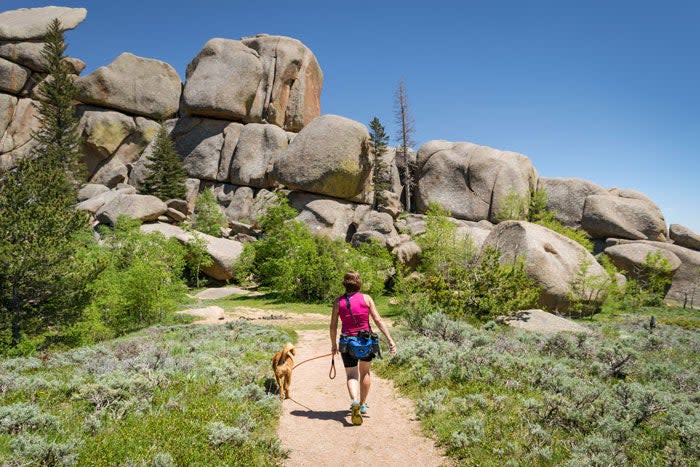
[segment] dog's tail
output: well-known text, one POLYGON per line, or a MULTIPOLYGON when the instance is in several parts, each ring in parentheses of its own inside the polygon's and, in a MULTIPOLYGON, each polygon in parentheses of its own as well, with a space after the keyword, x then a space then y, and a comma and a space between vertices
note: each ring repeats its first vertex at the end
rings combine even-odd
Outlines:
POLYGON ((295 350, 293 344, 287 343, 284 347, 282 351, 277 353, 273 358, 273 367, 281 365, 285 363, 287 359, 293 360, 292 356, 296 355, 295 354, 295 350))

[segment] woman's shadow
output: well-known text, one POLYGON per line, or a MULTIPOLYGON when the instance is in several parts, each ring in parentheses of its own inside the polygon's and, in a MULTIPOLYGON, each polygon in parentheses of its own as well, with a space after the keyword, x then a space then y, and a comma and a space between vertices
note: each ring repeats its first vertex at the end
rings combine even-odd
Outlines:
POLYGON ((291 415, 296 416, 305 417, 310 419, 327 420, 334 420, 340 423, 344 426, 354 426, 347 420, 348 410, 326 411, 304 410, 294 410, 290 412, 291 415))

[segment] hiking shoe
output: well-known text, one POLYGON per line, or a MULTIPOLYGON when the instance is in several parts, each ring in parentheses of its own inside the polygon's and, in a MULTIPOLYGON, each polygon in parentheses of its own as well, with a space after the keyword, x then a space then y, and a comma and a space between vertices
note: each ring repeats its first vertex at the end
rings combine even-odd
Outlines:
POLYGON ((352 424, 357 426, 362 424, 361 405, 357 402, 353 402, 351 408, 352 413, 351 418, 352 424))
POLYGON ((367 412, 368 406, 366 403, 362 403, 360 406, 360 414, 365 415, 367 412))

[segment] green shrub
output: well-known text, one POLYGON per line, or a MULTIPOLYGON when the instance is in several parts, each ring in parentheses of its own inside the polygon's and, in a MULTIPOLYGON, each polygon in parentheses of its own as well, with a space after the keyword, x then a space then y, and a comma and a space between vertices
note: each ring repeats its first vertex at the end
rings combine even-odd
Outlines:
MULTIPOLYGON (((608 313, 618 313, 636 310, 643 307, 664 306, 664 297, 671 283, 671 270, 670 262, 658 251, 647 254, 644 264, 634 272, 635 278, 628 278, 624 286, 618 287, 615 281, 603 306, 603 310, 608 313)), ((618 273, 607 256, 602 255, 600 259, 601 264, 612 274, 618 273)))
POLYGON ((198 288, 201 284, 202 269, 207 268, 212 266, 214 262, 207 249, 207 243, 197 231, 191 231, 192 237, 185 245, 185 268, 190 284, 198 288))
POLYGON ((296 212, 288 204, 285 195, 279 194, 276 203, 270 207, 260 222, 265 234, 259 241, 246 245, 236 267, 239 279, 251 278, 264 286, 276 291, 284 298, 313 302, 328 302, 342 293, 342 276, 349 270, 358 271, 363 279, 363 291, 372 294, 380 294, 383 290, 386 276, 392 265, 391 255, 384 248, 375 243, 365 244, 355 248, 341 240, 333 240, 326 237, 313 235, 306 225, 294 219, 296 212))
POLYGON ((555 218, 556 213, 547 208, 547 191, 543 187, 530 192, 528 198, 524 198, 512 190, 508 194, 503 200, 500 208, 496 215, 496 223, 508 220, 527 220, 547 228, 575 241, 584 247, 587 251, 592 252, 594 246, 587 234, 581 230, 570 228, 565 226, 555 218))
POLYGON ((41 436, 33 434, 23 434, 14 438, 11 443, 11 448, 16 460, 21 460, 30 462, 35 465, 49 466, 62 465, 77 465, 77 443, 73 440, 69 440, 65 442, 50 441, 41 436))
POLYGON ((499 223, 508 220, 524 220, 528 219, 528 209, 529 205, 527 199, 519 195, 515 190, 511 189, 505 197, 501 201, 500 206, 495 215, 496 222, 499 223))
POLYGON ((24 431, 43 429, 55 429, 59 427, 59 419, 52 415, 44 413, 35 405, 31 403, 17 403, 0 407, 0 433, 18 433, 24 431))
POLYGON ((423 315, 437 311, 441 311, 453 317, 477 319, 487 321, 491 318, 531 307, 538 301, 539 289, 526 273, 524 261, 520 258, 511 263, 500 262, 500 252, 492 247, 485 248, 478 256, 470 238, 458 238, 455 224, 449 220, 447 211, 432 203, 427 211, 426 232, 417 240, 423 251, 418 271, 420 275, 400 279, 397 288, 401 305, 406 311, 405 319, 410 322, 420 321, 423 315))
MULTIPOLYGON (((579 261, 579 267, 567 293, 567 298, 570 303, 570 310, 576 312, 579 316, 590 315, 599 311, 603 303, 607 298, 609 294, 614 294, 617 287, 617 279, 614 274, 613 270, 608 269, 605 274, 595 275, 590 273, 591 261, 582 255, 579 261)), ((609 267, 613 265, 609 262, 609 267)))
POLYGON ((114 229, 103 231, 104 250, 99 254, 105 254, 105 267, 90 286, 93 298, 86 313, 87 320, 83 321, 87 326, 97 313, 101 320, 116 336, 162 321, 168 313, 172 312, 184 295, 185 288, 182 278, 185 251, 176 239, 167 239, 158 233, 144 234, 139 231, 139 222, 121 216, 114 229))
POLYGON ((534 222, 556 232, 578 243, 585 248, 588 252, 592 252, 594 246, 587 234, 583 231, 566 227, 554 218, 550 219, 545 219, 534 222))
POLYGON ((196 230, 217 237, 222 237, 221 228, 227 227, 228 222, 217 201, 216 197, 211 189, 205 189, 196 198, 194 213, 192 217, 192 227, 196 230))

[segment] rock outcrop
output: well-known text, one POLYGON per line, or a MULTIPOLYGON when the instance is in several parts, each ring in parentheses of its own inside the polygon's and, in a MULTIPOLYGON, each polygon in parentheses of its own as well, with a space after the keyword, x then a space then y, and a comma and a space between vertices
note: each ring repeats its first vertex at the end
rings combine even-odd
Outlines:
POLYGON ((124 216, 143 221, 154 221, 167 212, 168 209, 166 204, 155 196, 134 194, 118 194, 112 198, 97 210, 95 215, 97 220, 103 224, 114 226, 120 216, 124 216))
POLYGON ((673 275, 671 287, 667 292, 665 298, 670 301, 680 304, 689 304, 692 302, 696 307, 699 304, 698 297, 700 297, 700 252, 677 245, 665 242, 657 242, 644 240, 634 241, 623 239, 608 239, 608 248, 607 249, 615 245, 636 245, 640 244, 649 246, 672 253, 680 260, 681 264, 673 275))
POLYGON ((287 37, 261 35, 239 41, 219 38, 211 39, 187 67, 186 82, 183 94, 183 110, 190 115, 224 119, 246 123, 271 123, 290 131, 299 131, 320 114, 320 94, 322 86, 322 73, 313 53, 299 41, 287 37))
POLYGON ((630 190, 618 190, 612 189, 608 195, 591 195, 586 197, 581 225, 584 230, 593 238, 609 238, 644 239, 663 242, 666 238, 666 227, 664 218, 659 208, 648 198, 640 193, 630 190))
MULTIPOLYGON (((201 270, 207 275, 215 279, 224 281, 233 278, 234 270, 234 265, 243 250, 243 245, 238 241, 215 237, 201 233, 196 234, 205 241, 207 252, 213 261, 212 265, 201 270)), ((181 244, 187 244, 193 240, 193 235, 179 227, 173 225, 162 223, 155 223, 141 225, 141 231, 146 233, 159 232, 167 238, 176 238, 181 244)))
MULTIPOLYGON (((484 243, 501 251, 503 261, 513 261, 519 256, 525 259, 527 273, 541 288, 539 305, 547 309, 567 312, 571 304, 567 296, 583 261, 589 263, 588 274, 594 276, 606 275, 605 271, 588 251, 574 241, 544 227, 523 221, 507 221, 496 225, 484 243)), ((600 303, 604 297, 599 298, 600 303)))
MULTIPOLYGON (((8 170, 14 168, 21 159, 27 156, 35 145, 31 135, 39 128, 40 124, 38 117, 37 102, 28 98, 20 98, 16 102, 12 119, 4 133, 0 138, 0 170, 8 170)), ((12 101, 8 100, 11 106, 12 101)))
POLYGON ((700 235, 685 227, 679 224, 670 224, 669 233, 670 238, 676 245, 698 251, 700 251, 700 235))
POLYGON ((260 188, 269 188, 274 185, 270 175, 271 170, 275 162, 282 154, 288 145, 287 134, 278 126, 267 124, 249 124, 244 126, 240 132, 230 166, 230 183, 260 188))
POLYGON ((0 13, 0 40, 24 40, 39 39, 44 37, 48 27, 54 19, 59 19, 63 30, 75 29, 85 18, 88 11, 84 8, 73 8, 50 6, 38 8, 24 8, 0 13))
MULTIPOLYGON (((168 224, 187 221, 199 192, 211 188, 231 227, 230 234, 251 242, 260 234, 258 221, 280 192, 286 193, 300 220, 316 233, 358 244, 375 239, 395 254, 400 263, 415 268, 422 253, 416 239, 426 230, 424 215, 402 213, 404 167, 409 167, 417 183, 410 202, 422 214, 433 201, 451 211, 458 238, 471 238, 477 255, 487 245, 500 247, 505 259, 520 254, 526 258, 528 273, 543 286, 541 305, 565 311, 569 305, 566 296, 581 260, 591 261, 590 274, 603 273, 593 257, 575 243, 538 225, 508 221, 495 226, 501 210, 517 196, 524 201, 536 187, 547 190, 548 207, 565 226, 584 229, 631 277, 650 251, 661 251, 676 270, 667 298, 681 301, 699 287, 700 236, 677 224, 672 225, 668 236, 663 215, 652 199, 631 190, 607 189, 581 179, 539 178, 530 160, 521 154, 464 142, 430 141, 404 159, 390 148, 380 159, 375 181, 366 125, 340 116, 319 114, 323 74, 314 54, 299 40, 280 36, 259 35, 238 40, 215 38, 208 41, 187 68, 185 87, 173 67, 161 61, 123 53, 110 64, 80 78, 84 63, 76 58, 64 59, 79 89, 78 115, 89 184, 80 191, 77 208, 88 212, 100 222, 111 226, 121 214, 147 221, 168 222, 143 226, 186 241, 188 234, 168 224), (186 199, 163 201, 139 194, 160 124, 164 124, 187 172, 186 199)), ((33 132, 39 128, 37 107, 42 97, 39 85, 49 79, 42 54, 46 27, 57 16, 66 30, 75 27, 87 16, 84 9, 45 7, 0 13, 0 171, 12 169, 34 149, 33 132)), ((207 237, 208 250, 217 263, 206 273, 221 280, 232 278, 232 261, 241 253, 241 243, 207 237)))
POLYGON ((343 200, 329 198, 303 192, 290 192, 288 198, 291 206, 295 208, 299 213, 297 220, 304 222, 313 233, 326 236, 335 239, 350 240, 355 229, 353 225, 357 205, 343 200))
POLYGON ((430 202, 436 202, 449 211, 453 217, 475 221, 485 219, 496 223, 498 211, 503 207, 505 198, 512 193, 527 200, 530 192, 536 188, 537 174, 529 159, 524 155, 507 151, 501 151, 491 148, 470 143, 456 143, 445 141, 430 141, 420 148, 417 159, 418 175, 416 194, 416 207, 419 212, 425 212, 430 202))
POLYGON ((583 216, 585 202, 587 197, 593 195, 609 195, 608 191, 604 188, 589 181, 575 178, 558 178, 540 177, 538 183, 538 189, 544 189, 547 194, 547 209, 555 213, 555 218, 564 225, 571 228, 580 228, 583 216))
POLYGON ((372 166, 369 154, 369 136, 366 127, 360 123, 343 117, 332 115, 325 115, 314 120, 301 131, 275 162, 272 173, 272 178, 290 188, 363 203, 370 203, 372 199, 371 170, 372 166))
POLYGON ((681 261, 675 253, 652 245, 641 243, 626 243, 608 247, 603 251, 609 256, 616 267, 626 272, 628 277, 639 278, 649 254, 659 254, 663 258, 667 260, 670 267, 670 277, 676 272, 681 265, 681 261))
POLYGON ((145 58, 128 53, 122 53, 111 64, 99 68, 89 75, 78 79, 76 83, 79 93, 78 97, 82 102, 101 106, 158 120, 172 117, 178 110, 181 91, 181 81, 175 69, 167 63, 158 60, 145 58))

